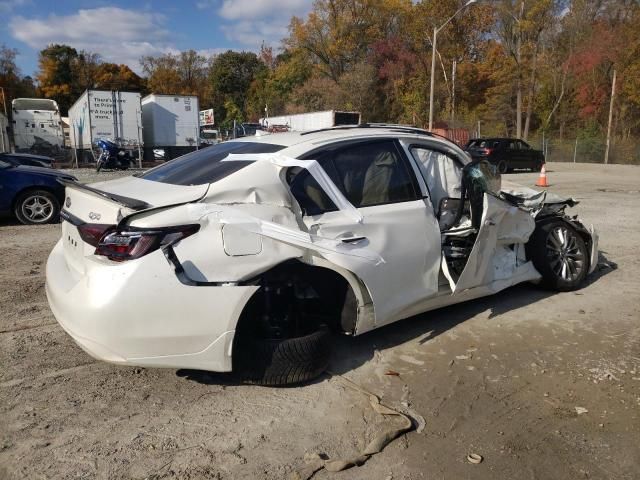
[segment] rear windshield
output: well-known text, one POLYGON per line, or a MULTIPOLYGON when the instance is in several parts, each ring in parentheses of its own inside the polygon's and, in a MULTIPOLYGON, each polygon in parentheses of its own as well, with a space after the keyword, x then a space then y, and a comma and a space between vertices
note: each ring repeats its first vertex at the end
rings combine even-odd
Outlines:
POLYGON ((266 143, 248 142, 227 142, 204 148, 187 154, 150 170, 139 177, 153 181, 178 185, 196 185, 213 183, 249 165, 252 161, 239 161, 221 162, 230 153, 272 153, 282 150, 284 146, 266 143))

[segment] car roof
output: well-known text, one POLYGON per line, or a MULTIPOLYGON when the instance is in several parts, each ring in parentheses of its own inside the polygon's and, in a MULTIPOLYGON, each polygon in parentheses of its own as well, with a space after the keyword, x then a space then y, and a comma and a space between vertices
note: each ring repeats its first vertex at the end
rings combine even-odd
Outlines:
POLYGON ((19 158, 25 158, 41 160, 46 160, 50 161, 53 159, 50 157, 45 156, 23 153, 17 153, 3 152, 5 153, 0 153, 0 155, 4 155, 19 158))
POLYGON ((242 137, 231 141, 268 143, 281 145, 286 148, 295 147, 301 147, 305 145, 320 145, 342 140, 376 138, 374 137, 419 138, 440 144, 446 147, 460 149, 458 145, 443 137, 418 128, 400 125, 379 126, 375 125, 363 124, 364 125, 344 126, 299 132, 291 132, 271 133, 259 131, 255 136, 242 137))

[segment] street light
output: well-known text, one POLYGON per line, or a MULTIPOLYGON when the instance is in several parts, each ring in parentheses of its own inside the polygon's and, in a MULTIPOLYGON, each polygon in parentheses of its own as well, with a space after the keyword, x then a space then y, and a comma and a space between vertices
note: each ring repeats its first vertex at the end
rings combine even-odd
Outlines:
POLYGON ((433 124, 433 114, 434 92, 435 61, 436 51, 437 34, 441 30, 452 20, 469 5, 477 2, 477 0, 469 0, 461 7, 447 20, 439 27, 434 27, 432 45, 432 63, 431 67, 430 90, 429 117, 429 125, 428 130, 431 131, 433 124))

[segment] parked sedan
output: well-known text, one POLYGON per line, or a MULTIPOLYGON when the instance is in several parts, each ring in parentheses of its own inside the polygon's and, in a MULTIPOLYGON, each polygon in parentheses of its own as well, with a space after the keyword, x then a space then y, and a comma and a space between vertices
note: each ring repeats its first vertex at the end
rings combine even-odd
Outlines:
POLYGON ((10 157, 0 158, 0 215, 7 216, 13 215, 21 222, 25 224, 41 224, 57 222, 59 218, 60 207, 64 199, 64 187, 58 180, 74 181, 77 179, 71 175, 49 168, 34 166, 19 165, 10 157))
POLYGON ((533 149, 525 142, 519 139, 505 138, 477 138, 469 141, 465 149, 474 159, 480 159, 485 160, 496 166, 500 173, 504 173, 517 169, 525 169, 533 171, 539 171, 545 161, 543 152, 538 150, 533 149))
POLYGON ((531 281, 556 290, 577 290, 596 265, 597 235, 564 210, 576 202, 544 192, 501 186, 501 177, 484 162, 473 162, 457 145, 422 130, 407 127, 364 125, 306 132, 277 133, 229 141, 187 154, 137 176, 86 185, 68 181, 62 219, 62 236, 48 258, 46 291, 51 309, 61 326, 83 349, 96 358, 119 364, 237 372, 246 382, 280 385, 304 381, 320 374, 329 362, 333 333, 357 335, 422 312, 492 294, 516 284, 531 281))
POLYGON ((31 166, 51 168, 53 160, 51 157, 22 153, 0 153, 0 159, 13 164, 31 166))

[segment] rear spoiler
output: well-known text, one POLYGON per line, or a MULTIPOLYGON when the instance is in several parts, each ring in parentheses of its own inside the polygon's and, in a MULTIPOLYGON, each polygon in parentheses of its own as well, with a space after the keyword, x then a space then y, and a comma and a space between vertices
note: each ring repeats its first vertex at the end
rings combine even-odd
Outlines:
POLYGON ((56 180, 66 187, 86 191, 93 195, 108 199, 129 208, 133 210, 142 210, 154 207, 153 206, 143 201, 107 192, 73 181, 60 178, 56 180))

